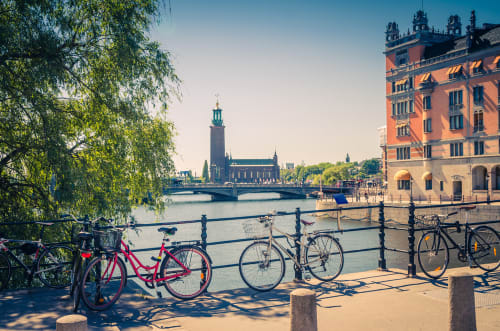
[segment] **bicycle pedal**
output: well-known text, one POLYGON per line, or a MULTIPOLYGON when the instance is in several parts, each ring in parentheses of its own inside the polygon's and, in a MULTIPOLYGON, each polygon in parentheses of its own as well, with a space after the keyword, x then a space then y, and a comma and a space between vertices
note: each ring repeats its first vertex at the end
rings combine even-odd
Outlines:
POLYGON ((310 275, 306 275, 305 274, 304 279, 308 281, 311 280, 311 276, 310 275))
POLYGON ((161 292, 157 291, 156 293, 157 293, 158 298, 162 298, 162 296, 161 292))

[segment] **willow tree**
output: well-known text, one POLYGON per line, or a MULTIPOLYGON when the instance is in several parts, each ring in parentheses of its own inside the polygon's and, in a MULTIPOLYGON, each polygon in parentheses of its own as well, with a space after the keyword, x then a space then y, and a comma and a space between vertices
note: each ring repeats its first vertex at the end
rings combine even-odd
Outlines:
POLYGON ((173 168, 173 124, 164 117, 171 97, 177 95, 179 80, 170 61, 169 54, 148 37, 148 30, 158 21, 161 4, 156 0, 51 0, 25 1, 2 0, 0 7, 0 221, 49 218, 68 211, 80 215, 124 216, 146 196, 154 207, 162 207, 162 180, 169 176, 173 168))

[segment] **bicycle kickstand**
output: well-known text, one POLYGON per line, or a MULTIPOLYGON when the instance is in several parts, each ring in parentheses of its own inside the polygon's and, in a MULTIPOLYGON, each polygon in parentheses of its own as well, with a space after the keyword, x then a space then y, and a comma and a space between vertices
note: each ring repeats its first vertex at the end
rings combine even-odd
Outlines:
POLYGON ((162 295, 157 286, 157 282, 153 280, 153 285, 155 290, 158 297, 158 298, 162 298, 162 295))

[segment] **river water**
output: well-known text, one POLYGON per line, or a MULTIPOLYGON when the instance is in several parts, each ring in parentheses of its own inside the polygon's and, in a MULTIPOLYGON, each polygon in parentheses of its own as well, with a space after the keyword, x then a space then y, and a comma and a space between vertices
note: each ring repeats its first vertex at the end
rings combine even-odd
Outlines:
MULTIPOLYGON (((199 220, 202 214, 206 214, 208 219, 257 215, 275 211, 294 212, 296 208, 306 211, 311 211, 315 209, 315 199, 299 199, 281 200, 277 194, 250 194, 240 196, 238 201, 226 201, 212 202, 209 195, 174 195, 169 197, 170 202, 165 212, 160 215, 141 207, 135 210, 133 214, 138 223, 148 223, 190 220, 199 220)), ((226 240, 245 238, 242 224, 249 220, 230 220, 232 221, 209 222, 207 228, 208 251, 213 261, 214 266, 238 263, 239 257, 242 251, 250 242, 237 243, 218 245, 210 245, 211 242, 226 240)), ((359 249, 376 247, 379 245, 378 230, 351 232, 336 235, 345 251, 359 249)), ((378 265, 378 251, 345 254, 343 273, 349 273, 376 269, 378 265)), ((215 291, 246 287, 239 274, 238 267, 215 269, 209 291, 215 291)), ((128 231, 127 236, 133 244, 133 249, 156 247, 161 245, 162 234, 158 233, 156 227, 142 227, 138 233, 128 231)), ((179 230, 172 240, 200 240, 201 230, 201 223, 175 225, 179 230)), ((386 230, 386 246, 404 249, 408 248, 407 231, 392 231, 386 230)), ((302 218, 316 223, 309 230, 330 229, 337 229, 337 223, 336 219, 322 217, 316 217, 311 214, 305 214, 302 218)), ((387 266, 406 269, 408 264, 408 254, 386 252, 387 266)), ((278 228, 290 233, 295 233, 295 215, 275 217, 275 223, 278 228)), ((345 229, 373 226, 378 224, 359 221, 342 221, 341 226, 345 229)), ((151 264, 150 256, 156 256, 157 251, 136 253, 141 261, 151 264)), ((293 264, 288 261, 284 282, 292 280, 294 276, 293 264)), ((129 267, 129 276, 134 272, 129 267)), ((138 286, 144 288, 143 284, 139 281, 138 286)))

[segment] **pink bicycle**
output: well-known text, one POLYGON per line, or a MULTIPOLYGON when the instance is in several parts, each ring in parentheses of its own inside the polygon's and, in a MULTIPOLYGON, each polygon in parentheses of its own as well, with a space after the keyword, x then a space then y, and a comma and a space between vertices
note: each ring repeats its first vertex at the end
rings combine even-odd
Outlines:
POLYGON ((121 238, 123 230, 115 228, 107 231, 93 231, 94 245, 99 253, 88 265, 84 273, 81 288, 82 299, 90 309, 99 311, 107 309, 117 301, 126 285, 127 275, 125 264, 119 254, 120 252, 130 264, 138 278, 145 282, 147 287, 156 290, 157 296, 162 297, 157 287, 164 286, 171 295, 184 300, 195 298, 204 292, 209 286, 212 275, 211 260, 208 254, 199 246, 199 242, 190 242, 186 244, 179 244, 170 250, 165 247, 165 243, 169 241, 168 236, 176 234, 177 228, 173 227, 164 227, 157 230, 165 235, 158 255, 150 258, 156 263, 151 266, 144 265, 135 255, 121 238))

